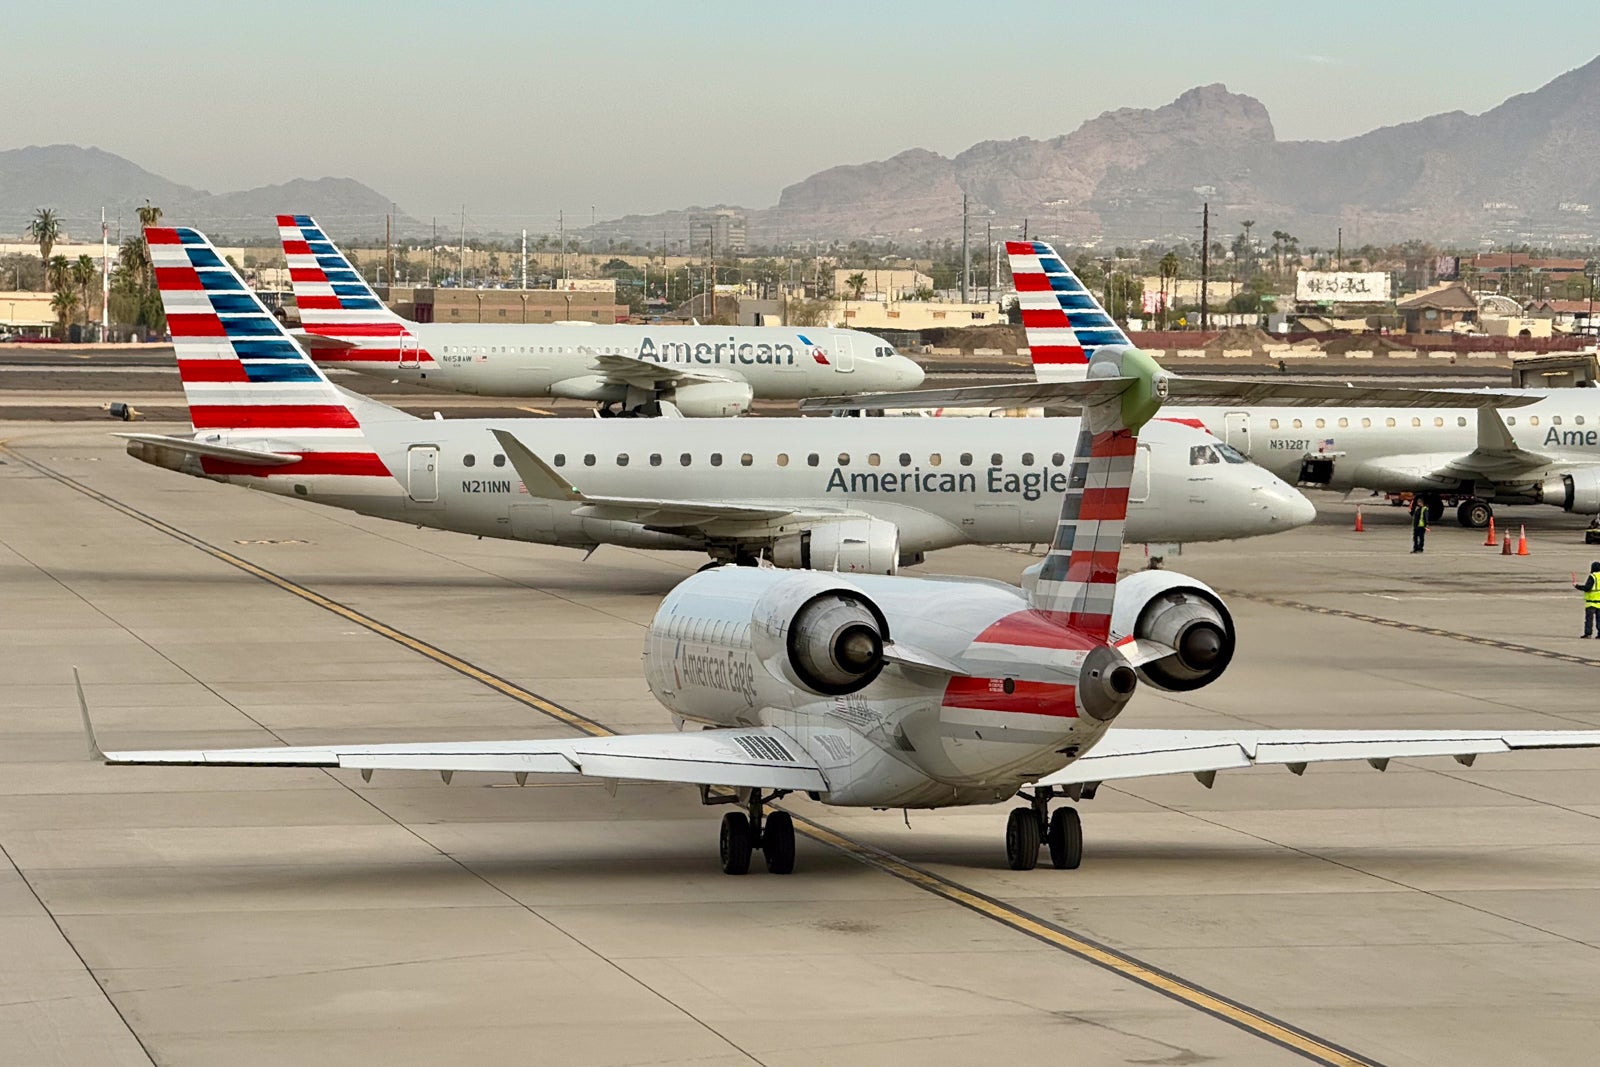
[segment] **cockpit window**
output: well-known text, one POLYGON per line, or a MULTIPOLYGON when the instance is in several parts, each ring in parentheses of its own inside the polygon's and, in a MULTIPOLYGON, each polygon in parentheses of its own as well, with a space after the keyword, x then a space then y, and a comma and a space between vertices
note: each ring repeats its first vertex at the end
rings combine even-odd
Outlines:
POLYGON ((1247 457, 1228 444, 1220 443, 1214 446, 1226 462, 1233 464, 1244 464, 1249 462, 1247 457))
POLYGON ((1190 464, 1194 466, 1222 463, 1222 459, 1213 446, 1206 444, 1192 446, 1190 453, 1190 464))

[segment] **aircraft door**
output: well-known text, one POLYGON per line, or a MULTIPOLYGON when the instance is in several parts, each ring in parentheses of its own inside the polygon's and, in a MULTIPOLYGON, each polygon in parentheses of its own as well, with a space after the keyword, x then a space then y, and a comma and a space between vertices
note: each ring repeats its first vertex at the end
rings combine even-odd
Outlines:
POLYGON ((853 372, 855 368, 854 359, 853 342, 850 334, 842 331, 834 333, 833 340, 832 361, 837 372, 844 373, 853 372))
POLYGON ((1223 438, 1225 442, 1246 456, 1251 456, 1250 417, 1248 412, 1225 412, 1223 419, 1223 438))
POLYGON ((408 494, 411 500, 420 503, 431 503, 438 500, 438 473, 439 447, 432 445, 416 445, 408 449, 408 494))
POLYGON ((402 333, 399 339, 399 366, 404 369, 414 369, 420 366, 420 342, 408 332, 402 333))
POLYGON ((1136 449, 1130 485, 1129 503, 1142 503, 1149 500, 1151 476, 1151 454, 1149 445, 1140 442, 1136 449))

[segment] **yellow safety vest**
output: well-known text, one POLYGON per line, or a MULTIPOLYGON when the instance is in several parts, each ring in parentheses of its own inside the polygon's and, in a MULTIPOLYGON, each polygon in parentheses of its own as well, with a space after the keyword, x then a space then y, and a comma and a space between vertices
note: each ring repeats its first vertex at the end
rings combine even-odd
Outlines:
POLYGON ((1600 608, 1600 573, 1595 572, 1591 572, 1592 585, 1590 590, 1584 593, 1584 598, 1586 606, 1600 608))

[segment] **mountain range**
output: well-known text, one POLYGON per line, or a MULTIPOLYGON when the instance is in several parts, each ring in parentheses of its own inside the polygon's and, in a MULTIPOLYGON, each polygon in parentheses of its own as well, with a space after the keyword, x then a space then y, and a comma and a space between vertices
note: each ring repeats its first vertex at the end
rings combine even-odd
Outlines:
MULTIPOLYGON (((1205 201, 1224 228, 1235 232, 1243 218, 1256 220, 1260 234, 1283 228, 1308 242, 1332 245, 1342 227, 1346 245, 1413 238, 1591 244, 1600 227, 1600 63, 1600 58, 1479 115, 1450 112, 1336 141, 1281 141, 1262 102, 1217 84, 1193 88, 1161 108, 1112 110, 1057 138, 981 142, 950 158, 919 147, 880 161, 833 167, 784 188, 775 206, 748 211, 750 242, 883 235, 905 244, 960 235, 961 196, 965 193, 980 242, 986 218, 1009 228, 1029 218, 1032 232, 1077 241, 1129 242, 1147 238, 1193 239, 1205 201)), ((658 241, 665 226, 682 234, 681 212, 602 223, 603 232, 658 241)))
MULTIPOLYGON (((390 199, 350 178, 300 179, 246 190, 216 194, 163 178, 122 157, 97 148, 61 144, 0 151, 0 232, 18 238, 39 207, 54 208, 72 238, 97 239, 100 207, 126 228, 137 225, 136 209, 148 201, 162 208, 166 218, 205 228, 214 239, 222 241, 275 235, 273 215, 284 210, 309 211, 340 235, 370 237, 384 234, 385 214, 394 210, 390 199)), ((419 233, 423 225, 403 215, 396 215, 396 226, 419 233)))

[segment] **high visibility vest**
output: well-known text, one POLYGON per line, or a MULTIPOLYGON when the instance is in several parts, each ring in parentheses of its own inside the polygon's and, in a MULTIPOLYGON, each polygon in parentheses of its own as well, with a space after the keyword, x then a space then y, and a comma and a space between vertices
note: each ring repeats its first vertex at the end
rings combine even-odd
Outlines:
POLYGON ((1417 509, 1414 514, 1414 524, 1416 528, 1425 529, 1428 524, 1428 508, 1425 506, 1417 509))
POLYGON ((1591 572, 1590 578, 1592 579, 1590 590, 1584 593, 1584 599, 1587 607, 1600 608, 1600 572, 1591 572))

